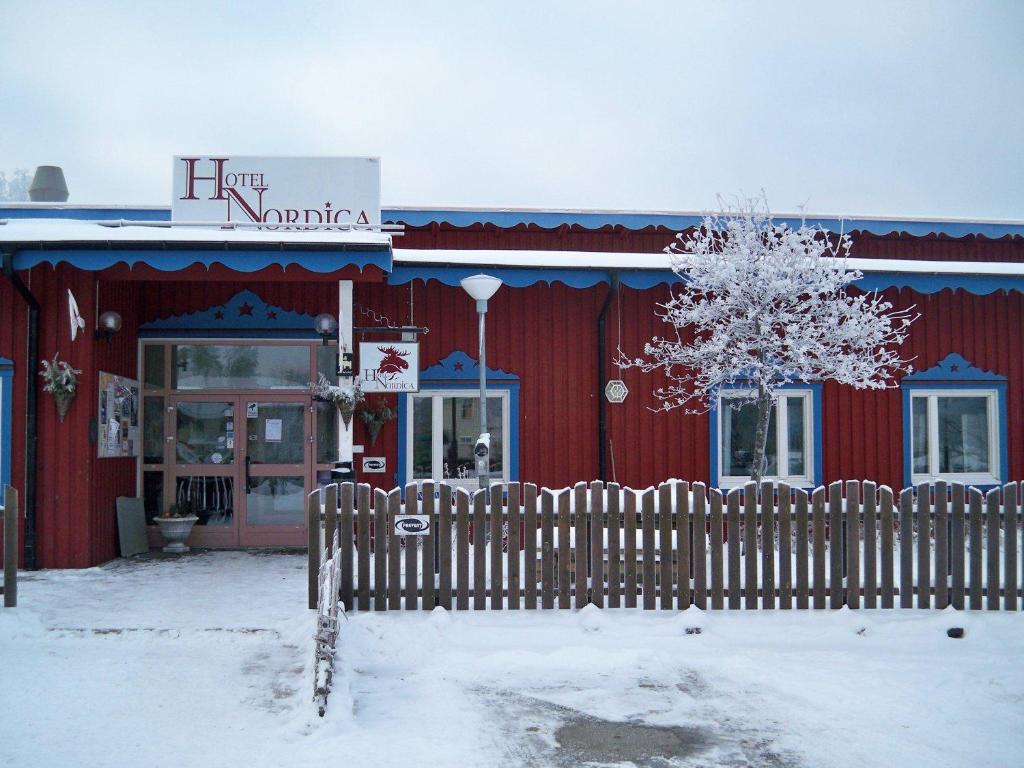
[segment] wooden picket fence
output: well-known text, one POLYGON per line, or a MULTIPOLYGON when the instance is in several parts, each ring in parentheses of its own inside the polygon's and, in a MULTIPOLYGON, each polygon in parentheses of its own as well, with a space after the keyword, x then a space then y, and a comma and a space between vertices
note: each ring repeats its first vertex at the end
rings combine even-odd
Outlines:
POLYGON ((1022 495, 1017 482, 987 491, 939 482, 895 492, 871 482, 836 482, 809 492, 769 482, 723 491, 684 481, 672 481, 642 491, 594 482, 556 491, 512 483, 472 492, 429 482, 387 492, 361 484, 330 485, 309 495, 309 607, 318 607, 322 561, 338 555, 338 591, 344 610, 429 610, 439 605, 453 610, 579 608, 589 603, 608 608, 685 609, 692 604, 702 609, 939 608, 1017 610, 1024 577, 1024 558, 1019 557, 1022 495), (393 521, 400 514, 427 515, 432 523, 424 536, 396 536, 393 521))

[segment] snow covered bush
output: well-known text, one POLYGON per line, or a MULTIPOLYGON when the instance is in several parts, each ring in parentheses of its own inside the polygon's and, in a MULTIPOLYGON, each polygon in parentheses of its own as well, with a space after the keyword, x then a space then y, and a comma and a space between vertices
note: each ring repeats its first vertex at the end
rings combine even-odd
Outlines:
POLYGON ((758 405, 751 479, 760 480, 764 471, 766 442, 772 406, 778 388, 788 383, 831 380, 860 389, 894 388, 896 375, 912 369, 897 351, 917 315, 911 310, 895 310, 879 293, 848 293, 848 287, 863 276, 859 271, 846 269, 851 246, 849 237, 802 224, 798 229, 773 221, 764 197, 747 200, 722 214, 705 216, 700 226, 690 234, 680 234, 666 250, 682 283, 667 303, 658 305, 658 315, 676 330, 671 338, 655 337, 645 345, 645 357, 621 360, 646 372, 662 370, 670 382, 655 392, 665 410, 683 407, 693 414, 711 409, 722 389, 736 387, 741 396, 728 399, 736 408, 750 402, 758 405))

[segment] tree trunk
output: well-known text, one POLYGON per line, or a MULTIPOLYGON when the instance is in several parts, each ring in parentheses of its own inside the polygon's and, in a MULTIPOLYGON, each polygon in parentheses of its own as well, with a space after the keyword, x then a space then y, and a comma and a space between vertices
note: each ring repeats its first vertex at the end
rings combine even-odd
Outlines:
POLYGON ((766 445, 771 412, 773 402, 763 384, 759 384, 757 404, 758 410, 757 423, 754 441, 754 453, 751 471, 751 479, 756 482, 760 482, 764 474, 766 459, 766 445))

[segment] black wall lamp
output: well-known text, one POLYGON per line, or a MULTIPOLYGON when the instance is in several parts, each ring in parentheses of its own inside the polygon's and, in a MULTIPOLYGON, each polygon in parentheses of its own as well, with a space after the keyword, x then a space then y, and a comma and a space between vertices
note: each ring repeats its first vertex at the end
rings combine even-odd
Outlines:
POLYGON ((104 339, 109 343, 113 335, 121 329, 122 323, 122 319, 120 314, 114 311, 106 311, 101 314, 98 319, 98 326, 94 333, 95 340, 104 339))

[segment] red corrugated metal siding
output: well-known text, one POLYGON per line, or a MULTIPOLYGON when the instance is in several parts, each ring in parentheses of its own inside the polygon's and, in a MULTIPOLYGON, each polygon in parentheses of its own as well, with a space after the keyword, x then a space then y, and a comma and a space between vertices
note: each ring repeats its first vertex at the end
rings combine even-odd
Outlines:
MULTIPOLYGON (((539 284, 525 289, 502 288, 489 303, 487 366, 518 374, 521 380, 520 409, 520 480, 558 487, 596 475, 597 468, 596 321, 605 290, 602 286, 580 291, 556 283, 550 286, 539 284)), ((430 367, 457 349, 477 358, 477 325, 475 307, 461 289, 431 281, 425 285, 418 282, 412 288, 414 315, 409 314, 409 287, 356 285, 355 302, 362 307, 386 316, 395 323, 413 322, 431 329, 421 340, 421 368, 430 367)), ((374 325, 356 307, 356 324, 374 325)), ((389 461, 397 462, 397 445, 391 442, 389 461)))
POLYGON ((38 441, 40 479, 37 483, 38 563, 39 567, 86 567, 97 562, 92 556, 92 508, 94 458, 88 435, 89 418, 93 411, 97 385, 92 351, 91 320, 95 315, 95 280, 91 274, 62 265, 54 269, 43 267, 32 269, 25 279, 41 304, 39 348, 40 358, 52 358, 55 352, 82 372, 78 392, 63 423, 59 419, 52 397, 40 391, 38 441), (72 290, 87 324, 86 332, 74 342, 70 341, 66 296, 67 289, 72 290))
MULTIPOLYGON (((922 295, 909 290, 889 289, 884 295, 898 307, 915 306, 922 315, 912 328, 902 354, 914 358, 914 369, 926 370, 951 353, 958 353, 979 368, 1007 376, 1007 396, 1009 480, 1024 477, 1024 450, 1020 437, 1024 421, 1024 372, 1022 363, 1021 340, 1024 336, 1024 302, 1018 292, 978 296, 961 291, 946 290, 933 294, 922 295)), ((824 478, 826 482, 837 479, 870 478, 899 489, 903 483, 903 424, 901 390, 862 392, 830 383, 824 385, 824 478)))
MULTIPOLYGON (((93 343, 90 330, 74 344, 69 341, 65 292, 70 286, 86 319, 95 317, 95 276, 65 267, 35 269, 24 275, 42 304, 40 354, 51 358, 55 350, 83 371, 81 390, 64 424, 59 424, 51 397, 40 396, 39 450, 42 479, 38 486, 39 565, 85 567, 115 555, 114 497, 134 492, 135 466, 132 460, 98 460, 89 438, 89 418, 95 415, 96 373, 101 369, 136 377, 136 324, 222 303, 244 288, 283 308, 314 314, 337 309, 336 282, 239 281, 100 282, 100 310, 115 309, 124 316, 124 328, 109 346, 93 343)), ((521 376, 520 479, 557 488, 598 474, 597 434, 596 319, 607 287, 575 290, 557 283, 521 289, 503 288, 492 301, 488 318, 488 363, 521 376)), ((1024 452, 1020 437, 1024 419, 1024 373, 1019 339, 1024 338, 1024 299, 1019 293, 978 296, 948 290, 928 296, 892 289, 886 295, 899 306, 917 305, 923 316, 914 327, 906 347, 919 369, 930 367, 951 352, 958 352, 978 367, 1008 376, 1010 478, 1024 477, 1024 452)), ((624 484, 643 486, 672 477, 707 480, 709 473, 708 419, 703 415, 653 412, 658 377, 630 369, 622 374, 631 391, 625 405, 608 405, 608 435, 614 443, 615 477, 624 484)), ((902 483, 902 404, 899 390, 864 393, 827 383, 823 391, 824 479, 871 478, 898 488, 902 483)), ((428 367, 457 349, 476 357, 476 320, 473 306, 461 289, 433 281, 404 287, 362 282, 355 286, 356 324, 377 324, 364 310, 382 315, 397 324, 427 325, 431 332, 422 339, 421 366, 428 367)), ((670 331, 654 314, 655 303, 667 299, 667 287, 642 291, 624 288, 607 316, 608 376, 615 376, 614 351, 619 344, 627 355, 639 355, 647 338, 670 331)), ((0 354, 16 360, 13 438, 13 479, 23 486, 25 354, 26 312, 6 281, 0 281, 0 354)), ((391 422, 369 452, 397 461, 397 429, 391 422)), ((357 425, 356 442, 363 442, 362 426, 357 425)))
MULTIPOLYGON (((90 456, 94 466, 92 490, 91 558, 94 563, 104 562, 117 556, 116 497, 136 495, 136 458, 98 458, 96 446, 91 445, 90 456)), ((122 314, 122 330, 113 336, 109 343, 103 340, 94 343, 96 382, 99 370, 138 380, 136 330, 139 324, 141 285, 100 282, 98 287, 99 313, 112 309, 122 314)), ((96 416, 98 391, 90 404, 91 415, 96 416)))

